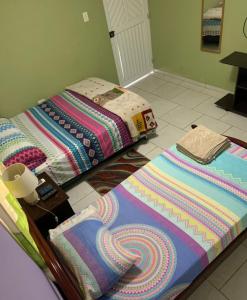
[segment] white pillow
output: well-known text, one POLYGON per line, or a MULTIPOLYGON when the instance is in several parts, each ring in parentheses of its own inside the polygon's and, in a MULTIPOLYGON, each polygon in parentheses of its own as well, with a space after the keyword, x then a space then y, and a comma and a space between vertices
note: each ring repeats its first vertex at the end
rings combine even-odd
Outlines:
POLYGON ((211 8, 206 11, 203 16, 204 19, 222 19, 222 14, 223 12, 222 7, 218 7, 216 8, 211 8))
POLYGON ((97 217, 97 211, 95 207, 91 205, 79 213, 66 220, 59 225, 54 229, 50 229, 49 232, 50 240, 53 240, 59 235, 65 231, 71 228, 78 223, 79 223, 91 217, 96 215, 97 217))
POLYGON ((65 88, 71 90, 80 94, 92 100, 95 96, 103 94, 111 90, 117 86, 117 85, 99 78, 93 78, 93 77, 81 81, 65 88))

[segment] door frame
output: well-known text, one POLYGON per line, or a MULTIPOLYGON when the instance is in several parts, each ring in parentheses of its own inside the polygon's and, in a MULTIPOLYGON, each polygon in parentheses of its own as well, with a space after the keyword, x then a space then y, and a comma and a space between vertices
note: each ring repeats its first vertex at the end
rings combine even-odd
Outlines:
MULTIPOLYGON (((149 74, 154 71, 153 60, 152 48, 151 31, 150 24, 149 9, 148 0, 142 0, 144 1, 145 9, 147 15, 148 29, 148 33, 146 37, 144 37, 149 39, 148 44, 150 45, 148 51, 149 53, 151 70, 146 74, 144 74, 130 82, 125 82, 122 75, 124 73, 123 71, 123 67, 120 50, 117 46, 117 43, 114 43, 114 36, 112 39, 110 36, 110 31, 112 30, 110 27, 110 17, 107 8, 106 0, 103 0, 103 4, 106 18, 108 31, 108 35, 110 39, 115 63, 119 82, 121 86, 127 86, 132 85, 133 82, 138 81, 142 78, 147 76, 149 74), (117 55, 118 52, 118 57, 117 55)), ((117 1, 119 0, 114 0, 117 1)))

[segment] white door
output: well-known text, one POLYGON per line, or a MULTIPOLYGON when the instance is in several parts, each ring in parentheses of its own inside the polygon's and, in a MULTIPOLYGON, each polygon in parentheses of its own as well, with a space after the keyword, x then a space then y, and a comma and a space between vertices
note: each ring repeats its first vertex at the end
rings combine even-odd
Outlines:
POLYGON ((109 30, 114 55, 119 81, 122 86, 125 86, 149 73, 153 70, 152 57, 151 38, 148 11, 148 0, 104 0, 104 6, 109 30))

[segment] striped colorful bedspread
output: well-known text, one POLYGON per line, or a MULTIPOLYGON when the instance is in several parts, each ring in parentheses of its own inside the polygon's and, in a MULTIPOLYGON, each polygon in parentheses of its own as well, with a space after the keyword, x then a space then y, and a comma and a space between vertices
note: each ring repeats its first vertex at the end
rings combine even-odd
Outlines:
POLYGON ((220 19, 203 19, 203 36, 220 36, 221 34, 221 24, 222 20, 220 19))
POLYGON ((129 271, 111 291, 108 295, 104 296, 100 299, 133 299, 137 300, 160 299, 173 299, 192 283, 196 276, 226 248, 247 226, 247 151, 233 144, 231 149, 225 152, 209 165, 200 165, 177 151, 175 146, 164 152, 103 197, 98 200, 96 204, 100 215, 116 237, 126 246, 134 252, 140 255, 137 265, 129 271))
POLYGON ((127 127, 120 117, 101 107, 89 100, 85 97, 71 91, 64 91, 60 94, 52 97, 43 103, 28 110, 11 119, 27 136, 27 137, 45 153, 48 158, 47 161, 36 169, 36 173, 47 172, 58 184, 62 184, 86 171, 117 152, 133 143, 127 127))

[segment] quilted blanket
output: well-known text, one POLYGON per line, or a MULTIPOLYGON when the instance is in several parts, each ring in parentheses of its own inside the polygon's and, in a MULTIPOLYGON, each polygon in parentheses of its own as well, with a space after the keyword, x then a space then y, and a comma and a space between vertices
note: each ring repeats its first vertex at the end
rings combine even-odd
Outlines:
POLYGON ((208 165, 201 165, 176 150, 175 146, 165 151, 118 186, 97 201, 96 206, 98 211, 104 222, 115 236, 129 249, 141 257, 135 267, 130 270, 109 293, 99 299, 133 299, 137 300, 162 299, 175 299, 203 270, 212 261, 247 227, 247 151, 239 147, 233 146, 208 165))
POLYGON ((40 173, 44 171, 51 175, 58 184, 62 184, 76 176, 88 170, 121 149, 126 147, 133 143, 127 127, 120 117, 101 107, 91 101, 85 97, 74 92, 65 91, 60 94, 52 97, 43 103, 30 109, 19 115, 11 119, 26 135, 29 139, 45 153, 48 159, 40 166, 35 169, 36 173, 40 173))
POLYGON ((142 136, 153 134, 157 126, 151 107, 147 100, 135 93, 127 89, 125 89, 114 84, 99 78, 89 78, 79 82, 68 87, 68 89, 76 92, 87 97, 93 101, 101 105, 108 110, 120 116, 122 120, 126 123, 129 129, 132 139, 136 141, 142 136), (100 98, 105 98, 105 94, 111 94, 112 91, 117 89, 123 91, 119 96, 114 99, 110 101, 99 101, 100 98))

